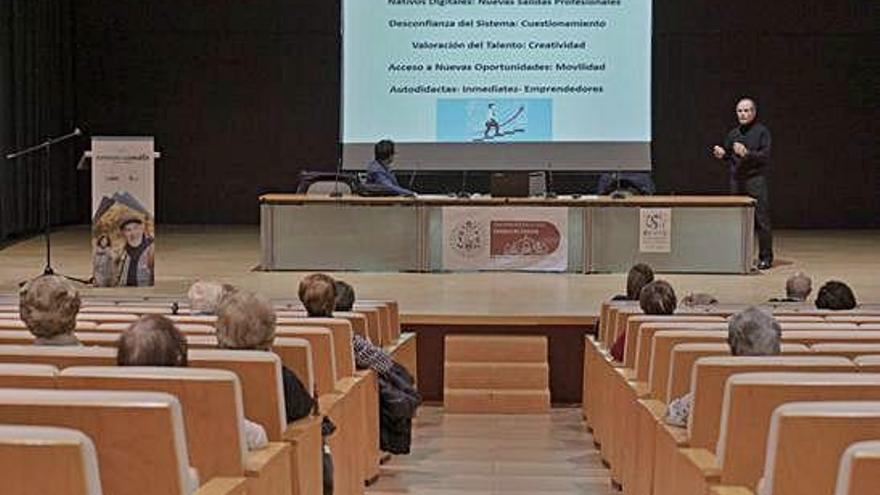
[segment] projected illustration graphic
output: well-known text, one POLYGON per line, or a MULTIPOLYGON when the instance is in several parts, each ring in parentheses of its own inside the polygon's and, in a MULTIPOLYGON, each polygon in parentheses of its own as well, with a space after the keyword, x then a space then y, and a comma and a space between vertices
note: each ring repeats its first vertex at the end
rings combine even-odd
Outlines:
POLYGON ((437 142, 530 142, 552 140, 552 99, 438 99, 437 104, 437 142))

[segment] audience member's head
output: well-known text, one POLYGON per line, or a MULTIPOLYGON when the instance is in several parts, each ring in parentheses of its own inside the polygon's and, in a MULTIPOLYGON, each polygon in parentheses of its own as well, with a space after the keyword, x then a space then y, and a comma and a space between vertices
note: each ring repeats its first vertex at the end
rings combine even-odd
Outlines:
POLYGON ((820 288, 816 298, 815 304, 818 309, 841 310, 847 310, 855 308, 857 303, 854 293, 849 286, 842 282, 833 280, 827 282, 820 288))
POLYGON ((376 161, 386 165, 392 162, 395 154, 395 146, 392 140, 384 139, 377 142, 374 146, 374 157, 376 161))
POLYGON ((118 341, 117 362, 118 366, 187 366, 187 343, 185 338, 170 319, 160 315, 145 315, 133 323, 129 327, 120 337, 118 341))
POLYGON ((640 263, 635 265, 629 270, 627 278, 627 286, 626 290, 627 300, 639 300, 642 288, 654 280, 654 273, 650 266, 640 263))
POLYGON ((668 282, 661 280, 656 280, 644 286, 639 296, 640 307, 645 314, 654 315, 666 315, 674 313, 677 305, 677 299, 673 288, 668 282))
POLYGON ((204 281, 197 281, 190 286, 187 295, 192 313, 210 315, 216 314, 217 309, 222 299, 235 290, 234 286, 227 284, 221 284, 216 282, 204 281))
POLYGON ((341 280, 337 280, 334 282, 335 296, 335 311, 351 311, 353 307, 356 298, 354 288, 349 284, 341 280))
POLYGON ((786 298, 792 301, 805 301, 810 293, 811 291, 811 278, 801 272, 797 272, 786 280, 786 298))
POLYGON ((778 322, 769 314, 755 307, 749 307, 731 317, 728 327, 728 342, 733 356, 757 356, 778 355, 780 351, 781 328, 778 322))
POLYGON ((223 299, 218 307, 216 327, 218 346, 222 348, 233 349, 247 349, 266 350, 270 349, 275 337, 276 314, 270 301, 263 296, 246 291, 235 291, 223 299))
POLYGON ((78 292, 72 284, 62 277, 53 275, 44 275, 30 281, 24 286, 20 292, 19 314, 21 319, 30 331, 37 339, 38 344, 46 340, 59 339, 65 337, 69 338, 72 344, 78 343, 72 338, 76 325, 76 317, 80 308, 81 302, 78 292))
POLYGON ((319 273, 310 275, 302 279, 299 285, 298 291, 298 295, 307 312, 309 317, 331 317, 336 304, 335 281, 326 274, 319 273))
POLYGON ((681 306, 704 306, 716 304, 719 302, 713 295, 706 293, 688 293, 681 301, 681 306))

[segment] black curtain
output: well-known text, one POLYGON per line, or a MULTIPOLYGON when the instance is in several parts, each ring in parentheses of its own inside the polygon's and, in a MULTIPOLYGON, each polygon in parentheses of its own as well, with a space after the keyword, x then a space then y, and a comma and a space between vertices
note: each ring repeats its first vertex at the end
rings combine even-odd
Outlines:
MULTIPOLYGON (((13 161, 4 158, 10 152, 71 131, 74 127, 75 101, 73 49, 74 45, 73 0, 3 0, 0 4, 0 154, 0 237, 0 241, 39 230, 43 224, 42 192, 45 182, 46 154, 40 153, 13 161)), ((83 220, 77 209, 78 182, 76 169, 77 154, 83 148, 76 143, 66 142, 52 148, 49 166, 52 202, 49 213, 52 223, 66 223, 83 220)))

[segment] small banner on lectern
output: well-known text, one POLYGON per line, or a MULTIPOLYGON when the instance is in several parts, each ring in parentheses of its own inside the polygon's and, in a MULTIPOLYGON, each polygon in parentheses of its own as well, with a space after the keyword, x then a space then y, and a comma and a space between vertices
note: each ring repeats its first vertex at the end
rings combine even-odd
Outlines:
POLYGON ((671 253, 671 248, 672 212, 671 208, 640 208, 639 237, 639 251, 645 253, 671 253))
POLYGON ((443 269, 454 270, 511 270, 534 271, 566 271, 568 263, 568 208, 516 207, 505 208, 489 207, 445 207, 442 214, 443 222, 443 269))
POLYGON ((154 200, 154 139, 150 137, 92 137, 92 233, 94 285, 100 287, 129 286, 152 286, 154 282, 155 219, 154 200))

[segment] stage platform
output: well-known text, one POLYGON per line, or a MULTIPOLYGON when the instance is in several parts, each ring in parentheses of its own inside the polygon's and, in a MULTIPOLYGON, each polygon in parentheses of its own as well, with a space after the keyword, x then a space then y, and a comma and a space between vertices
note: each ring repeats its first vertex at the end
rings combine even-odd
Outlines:
MULTIPOLYGON (((575 322, 595 316, 602 301, 624 290, 625 274, 466 273, 373 273, 351 271, 332 274, 353 283, 362 298, 392 298, 399 301, 404 321, 415 323, 482 323, 525 325, 540 322, 554 324, 575 322)), ((671 282, 680 296, 690 292, 710 292, 723 302, 759 302, 782 293, 785 279, 796 271, 804 271, 813 277, 815 286, 832 277, 846 281, 853 287, 859 300, 880 302, 880 230, 860 231, 780 231, 776 233, 777 265, 769 271, 744 275, 701 275, 681 274, 659 275, 671 282)), ((304 272, 263 272, 257 270, 260 260, 260 232, 258 226, 159 226, 156 251, 156 286, 151 288, 83 289, 86 294, 105 295, 154 295, 177 296, 183 294, 191 283, 199 278, 219 280, 260 292, 274 298, 295 298, 297 285, 304 272)), ((44 244, 41 235, 11 244, 0 250, 0 291, 8 293, 17 289, 19 282, 41 273, 44 265, 44 244)), ((74 226, 60 229, 53 234, 53 263, 57 272, 88 279, 91 269, 88 226, 74 226)))
MULTIPOLYGON (((580 403, 582 390, 583 336, 592 330, 602 301, 624 291, 625 274, 592 274, 499 272, 473 273, 377 273, 351 271, 330 273, 353 284, 360 299, 396 299, 399 303, 403 328, 418 335, 418 384, 426 400, 437 403, 442 399, 443 338, 447 333, 512 334, 536 334, 549 336, 550 386, 553 403, 580 403)), ((880 231, 793 231, 776 233, 777 265, 772 270, 744 275, 706 275, 662 274, 658 276, 671 282, 680 298, 689 292, 708 292, 727 303, 758 303, 783 294, 785 279, 798 270, 812 275, 815 289, 831 277, 849 282, 861 302, 880 303, 880 231)), ((156 287, 146 288, 120 288, 108 289, 80 288, 87 297, 127 298, 138 297, 183 297, 190 284, 200 278, 226 282, 279 299, 295 299, 298 283, 306 272, 260 272, 260 230, 255 226, 160 226, 156 246, 156 287)), ((0 249, 0 294, 14 294, 20 282, 41 273, 44 265, 43 237, 33 237, 0 249)), ((60 273, 82 278, 90 277, 89 227, 79 226, 61 229, 53 235, 54 268, 60 273)))

